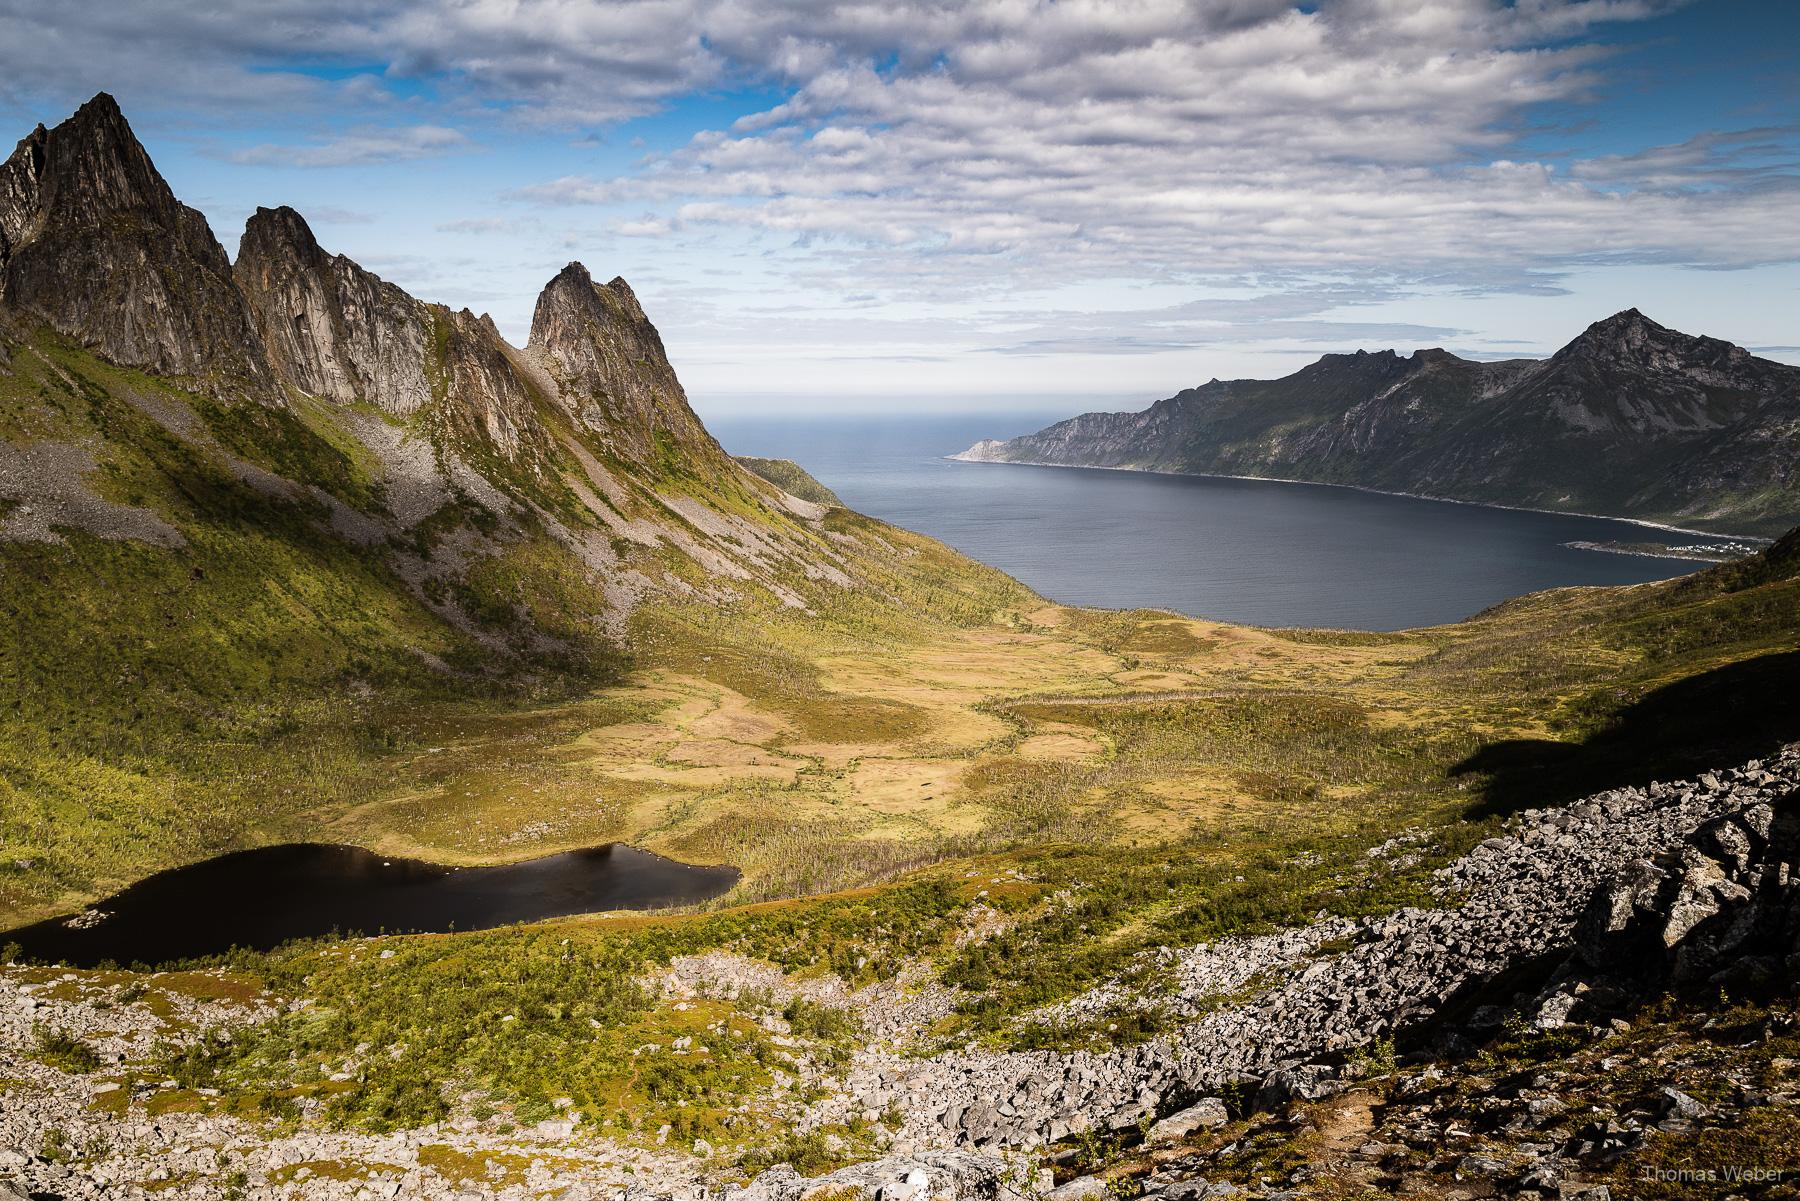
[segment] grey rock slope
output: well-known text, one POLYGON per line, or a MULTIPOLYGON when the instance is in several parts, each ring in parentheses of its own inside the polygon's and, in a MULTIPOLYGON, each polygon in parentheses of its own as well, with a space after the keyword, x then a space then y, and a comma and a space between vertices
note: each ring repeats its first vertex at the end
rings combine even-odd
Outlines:
POLYGON ((690 408, 661 341, 627 282, 618 277, 603 286, 595 283, 582 263, 571 263, 546 286, 536 303, 528 350, 540 356, 578 420, 604 433, 616 450, 639 463, 653 461, 659 449, 680 448, 683 454, 717 471, 729 461, 690 408))
POLYGON ((1214 381, 1159 402, 1140 413, 1087 413, 1010 441, 983 441, 954 457, 971 461, 1093 466, 1305 480, 1481 502, 1614 515, 1742 532, 1781 532, 1800 518, 1800 368, 1761 359, 1730 343, 1667 329, 1632 308, 1593 325, 1550 359, 1473 363, 1441 349, 1330 355, 1281 380, 1214 381))
MULTIPOLYGON (((1409 909, 1351 924, 1328 918, 1321 934, 1353 946, 1299 965, 1281 939, 1250 945, 1278 981, 1249 1001, 1222 1005, 1163 1040, 1104 1053, 950 1053, 923 1062, 884 1052, 867 1053, 847 1080, 844 1097, 821 1105, 818 1121, 895 1107, 907 1115, 897 1151, 964 1145, 990 1151, 1040 1146, 1086 1130, 1125 1130, 1233 1084, 1251 1084, 1272 1101, 1327 1092, 1347 1052, 1383 1036, 1413 1036, 1498 996, 1501 983, 1533 965, 1545 965, 1550 986, 1528 1006, 1541 1025, 1568 1021, 1579 992, 1569 985, 1584 968, 1659 967, 1677 978, 1705 978, 1722 968, 1775 971, 1800 934, 1800 883, 1791 866, 1800 859, 1800 748, 1681 783, 1604 792, 1563 809, 1526 811, 1513 834, 1491 839, 1438 873, 1443 909, 1409 909)), ((1242 939, 1184 950, 1185 978, 1206 980, 1205 962, 1219 955, 1236 964, 1247 952, 1242 939)))

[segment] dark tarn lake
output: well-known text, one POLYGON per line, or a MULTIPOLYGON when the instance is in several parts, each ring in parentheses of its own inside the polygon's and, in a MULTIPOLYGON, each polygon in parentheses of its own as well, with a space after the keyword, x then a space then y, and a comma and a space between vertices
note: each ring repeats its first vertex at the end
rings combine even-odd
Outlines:
POLYGON ((1057 602, 1113 608, 1151 607, 1246 624, 1389 630, 1457 621, 1505 599, 1550 587, 1641 583, 1694 571, 1696 562, 1572 549, 1565 542, 1656 542, 1658 534, 1633 523, 1422 500, 1328 486, 1089 469, 962 463, 943 459, 984 437, 1006 438, 1033 431, 1066 414, 1009 415, 708 417, 708 425, 732 453, 794 459, 858 510, 939 539, 972 557, 1002 569, 1057 602))
POLYGON ((0 944, 17 941, 26 957, 88 968, 101 963, 154 963, 219 954, 236 947, 266 950, 290 940, 328 935, 470 930, 597 911, 664 907, 707 900, 727 892, 740 876, 735 868, 686 865, 620 844, 579 850, 505 866, 462 868, 384 857, 353 846, 290 844, 231 854, 149 877, 93 907, 107 916, 96 925, 74 929, 58 918, 1 934, 0 944))

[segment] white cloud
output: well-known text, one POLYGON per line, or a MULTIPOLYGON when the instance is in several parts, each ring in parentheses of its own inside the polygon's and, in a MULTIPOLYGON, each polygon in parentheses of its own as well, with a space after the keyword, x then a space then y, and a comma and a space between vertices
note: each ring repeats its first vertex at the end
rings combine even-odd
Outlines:
POLYGON ((553 159, 539 181, 510 180, 513 198, 573 214, 557 221, 444 220, 440 230, 562 240, 675 268, 690 285, 736 263, 755 268, 713 297, 671 286, 658 317, 723 355, 835 353, 856 342, 898 357, 1055 348, 1096 356, 1244 341, 1432 340, 1471 327, 1429 311, 1370 319, 1357 306, 1461 294, 1555 296, 1573 274, 1610 263, 1734 267, 1800 261, 1795 130, 1784 126, 1709 133, 1634 153, 1540 156, 1519 138, 1547 102, 1578 111, 1613 69, 1598 34, 1672 10, 1680 0, 1267 0, 247 0, 227 6, 144 0, 60 12, 42 0, 0 0, 0 103, 50 95, 76 100, 101 87, 204 113, 210 126, 239 113, 366 123, 328 138, 284 137, 234 153, 238 160, 320 166, 405 159, 501 144, 493 125, 554 130, 558 145, 690 95, 754 83, 783 97, 620 173, 554 177, 582 158, 553 159), (1204 286, 1253 308, 1234 314, 1161 303, 1204 286), (746 302, 776 290, 801 304, 800 316, 739 317, 746 302), (1070 307, 1070 295, 1089 287, 1107 292, 1111 315, 1070 307))
POLYGON ((677 224, 669 219, 647 215, 641 219, 621 221, 614 225, 613 231, 621 236, 632 237, 664 237, 676 231, 677 224))
POLYGON ((487 218, 467 218, 439 224, 436 228, 439 232, 480 235, 491 235, 512 232, 527 224, 536 224, 505 218, 489 217, 487 218))
POLYGON ((336 135, 321 135, 303 145, 264 144, 222 152, 218 155, 237 164, 301 167, 331 167, 386 164, 466 151, 474 144, 458 130, 436 125, 417 125, 393 128, 360 128, 336 135))
POLYGON ((1769 147, 1744 135, 1718 135, 1678 154, 1578 163, 1573 173, 1505 156, 1514 122, 1535 102, 1579 99, 1593 84, 1598 52, 1574 39, 1602 22, 1642 18, 1669 7, 1653 3, 1466 0, 1339 0, 1307 13, 1281 4, 1194 5, 1181 2, 947 5, 905 1, 877 9, 855 6, 819 14, 806 39, 773 56, 753 28, 714 43, 806 72, 792 98, 623 178, 562 178, 520 194, 545 204, 659 203, 687 226, 730 225, 825 244, 846 279, 907 278, 924 295, 934 287, 1010 289, 1130 269, 1178 279, 1245 271, 1384 270, 1425 277, 1461 266, 1492 273, 1604 260, 1735 266, 1800 257, 1800 233, 1783 216, 1799 193, 1792 163, 1758 162, 1754 187, 1732 188, 1716 160, 1769 147), (1676 186, 1669 171, 1703 159, 1707 188, 1676 186), (874 53, 885 45, 902 65, 878 66, 874 53))

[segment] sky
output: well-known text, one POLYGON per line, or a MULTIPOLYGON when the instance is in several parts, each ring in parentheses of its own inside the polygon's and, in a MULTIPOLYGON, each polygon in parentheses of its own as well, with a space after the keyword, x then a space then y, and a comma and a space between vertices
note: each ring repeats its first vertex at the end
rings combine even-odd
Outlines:
POLYGON ((631 281, 701 412, 1134 407, 1210 379, 1285 375, 1325 351, 1442 346, 1471 357, 1543 356, 1619 308, 1800 363, 1800 4, 1784 0, 865 0, 0 0, 0 117, 20 135, 109 90, 164 173, 231 251, 256 205, 292 204, 322 241, 424 299, 491 313, 509 339, 524 343, 538 290, 570 259, 631 281))

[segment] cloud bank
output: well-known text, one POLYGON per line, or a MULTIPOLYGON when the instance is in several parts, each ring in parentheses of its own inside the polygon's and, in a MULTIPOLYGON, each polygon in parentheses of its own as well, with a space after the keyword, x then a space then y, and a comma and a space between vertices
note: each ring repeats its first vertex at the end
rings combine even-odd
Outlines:
MULTIPOLYGON (((1609 78, 1622 36, 1681 7, 1681 0, 1138 0, 253 0, 224 7, 165 0, 94 4, 73 19, 39 0, 0 0, 0 97, 80 96, 101 86, 219 115, 291 114, 306 132, 223 152, 237 165, 364 166, 465 152, 512 137, 544 136, 567 148, 601 146, 607 126, 677 107, 685 98, 754 95, 758 102, 631 163, 496 183, 521 215, 440 222, 438 231, 499 236, 584 222, 615 244, 662 248, 693 263, 721 247, 763 257, 758 270, 819 310, 1045 299, 966 348, 1015 356, 1143 354, 1258 336, 1286 343, 1456 336, 1470 331, 1444 319, 1361 319, 1338 309, 1431 294, 1552 296, 1571 272, 1614 266, 1730 269, 1800 262, 1800 123, 1747 114, 1741 129, 1683 130, 1664 145, 1623 145, 1572 133, 1609 78), (1180 289, 1230 291, 1229 314, 1114 303, 1100 315, 1067 310, 1070 287, 1120 281, 1165 299, 1180 289)), ((688 314, 743 307, 728 287, 710 302, 689 269, 688 314)))

